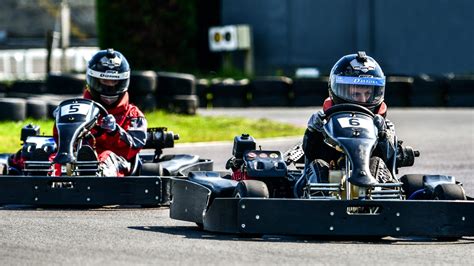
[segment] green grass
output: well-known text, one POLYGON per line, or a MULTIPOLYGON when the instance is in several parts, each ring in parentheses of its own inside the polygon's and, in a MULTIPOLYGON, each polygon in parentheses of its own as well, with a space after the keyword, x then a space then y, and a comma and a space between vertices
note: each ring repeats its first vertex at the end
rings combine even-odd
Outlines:
MULTIPOLYGON (((146 114, 149 127, 166 127, 171 131, 180 135, 180 139, 177 143, 212 141, 232 141, 235 136, 243 133, 247 133, 257 139, 262 138, 288 136, 302 136, 304 132, 304 128, 295 127, 291 125, 274 122, 266 119, 255 120, 243 118, 217 117, 192 116, 184 115, 172 114, 161 111, 151 112, 146 114)), ((48 135, 52 135, 53 120, 38 120, 29 119, 19 122, 0 122, 0 153, 12 153, 17 151, 21 146, 20 138, 21 128, 27 124, 32 123, 41 127, 41 134, 48 135)))

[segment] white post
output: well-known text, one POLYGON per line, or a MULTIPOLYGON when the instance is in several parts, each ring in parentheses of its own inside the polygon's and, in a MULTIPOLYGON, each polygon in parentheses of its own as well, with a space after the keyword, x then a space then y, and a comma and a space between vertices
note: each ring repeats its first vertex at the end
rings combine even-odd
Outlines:
POLYGON ((63 0, 61 3, 61 37, 62 59, 62 64, 61 71, 64 72, 68 72, 69 68, 66 55, 66 51, 69 46, 70 32, 70 9, 67 0, 63 0))

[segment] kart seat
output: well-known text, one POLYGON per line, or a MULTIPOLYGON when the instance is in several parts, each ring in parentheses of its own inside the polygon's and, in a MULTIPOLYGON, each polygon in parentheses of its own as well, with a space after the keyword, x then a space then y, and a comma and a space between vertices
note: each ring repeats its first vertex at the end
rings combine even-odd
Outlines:
POLYGON ((211 190, 211 195, 213 198, 218 197, 232 197, 234 190, 238 183, 237 181, 223 178, 221 177, 220 172, 212 171, 193 171, 195 172, 190 172, 188 176, 189 180, 202 185, 211 190))
POLYGON ((199 156, 195 155, 183 154, 175 154, 171 155, 164 155, 160 160, 158 163, 161 164, 163 169, 164 175, 174 176, 178 175, 178 172, 182 167, 187 166, 199 162, 199 156))

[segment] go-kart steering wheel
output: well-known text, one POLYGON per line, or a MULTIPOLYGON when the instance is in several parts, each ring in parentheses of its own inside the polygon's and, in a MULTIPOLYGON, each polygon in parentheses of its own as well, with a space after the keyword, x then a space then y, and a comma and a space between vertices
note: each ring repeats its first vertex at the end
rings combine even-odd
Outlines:
POLYGON ((331 107, 323 113, 328 117, 329 117, 334 114, 340 112, 352 112, 350 111, 362 113, 368 115, 373 118, 375 116, 373 112, 367 108, 360 105, 359 105, 347 103, 343 104, 338 104, 331 107))

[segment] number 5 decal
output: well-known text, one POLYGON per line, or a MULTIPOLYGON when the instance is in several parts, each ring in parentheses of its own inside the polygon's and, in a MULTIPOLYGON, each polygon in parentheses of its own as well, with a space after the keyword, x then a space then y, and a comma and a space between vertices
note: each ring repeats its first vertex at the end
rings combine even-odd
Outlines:
POLYGON ((81 107, 77 104, 71 104, 69 107, 69 111, 68 109, 69 114, 78 112, 79 111, 79 107, 81 107))

